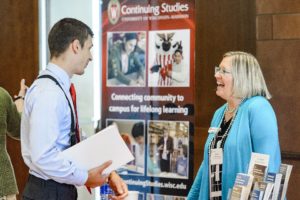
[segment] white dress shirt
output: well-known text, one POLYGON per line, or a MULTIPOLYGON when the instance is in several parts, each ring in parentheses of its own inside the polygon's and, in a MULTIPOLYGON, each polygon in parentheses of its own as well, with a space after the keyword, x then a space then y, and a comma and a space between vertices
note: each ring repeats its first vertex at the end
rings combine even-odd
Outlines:
MULTIPOLYGON (((66 98, 60 87, 52 80, 48 78, 36 79, 28 90, 25 98, 25 102, 21 125, 21 147, 23 159, 29 168, 29 173, 33 175, 46 180, 51 179, 60 183, 64 183, 79 186, 84 185, 88 177, 88 171, 80 169, 72 162, 63 157, 61 152, 70 146, 70 138, 71 114, 74 109, 71 111, 66 98)), ((42 71, 40 75, 48 74, 54 77, 60 84, 64 90, 72 106, 73 106, 71 97, 69 92, 70 84, 70 78, 66 72, 61 68, 51 63, 49 63, 46 70, 42 71)))

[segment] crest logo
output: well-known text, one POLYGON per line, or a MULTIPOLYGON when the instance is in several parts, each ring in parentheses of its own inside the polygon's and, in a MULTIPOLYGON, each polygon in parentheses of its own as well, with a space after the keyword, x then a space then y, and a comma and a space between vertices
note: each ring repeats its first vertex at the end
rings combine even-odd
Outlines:
POLYGON ((120 4, 118 0, 110 0, 109 4, 108 5, 108 17, 111 24, 116 24, 118 21, 120 17, 120 4))

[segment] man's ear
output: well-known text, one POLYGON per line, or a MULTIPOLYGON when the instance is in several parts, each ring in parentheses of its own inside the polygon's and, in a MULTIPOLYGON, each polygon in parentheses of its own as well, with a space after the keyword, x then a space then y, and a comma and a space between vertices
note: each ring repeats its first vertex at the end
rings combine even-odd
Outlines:
POLYGON ((81 45, 78 39, 76 39, 70 44, 71 46, 71 48, 74 53, 77 54, 80 49, 81 49, 81 45))

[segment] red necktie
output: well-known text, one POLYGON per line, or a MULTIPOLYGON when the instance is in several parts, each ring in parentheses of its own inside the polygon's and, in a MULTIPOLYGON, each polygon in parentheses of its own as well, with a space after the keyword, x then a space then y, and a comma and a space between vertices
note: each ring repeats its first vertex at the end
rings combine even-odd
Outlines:
POLYGON ((75 127, 76 141, 79 142, 80 140, 79 130, 78 119, 77 111, 76 98, 76 91, 73 83, 71 83, 70 90, 70 92, 72 99, 75 112, 76 120, 76 129, 75 127))
MULTIPOLYGON (((70 90, 71 97, 72 99, 75 112, 76 118, 76 129, 75 127, 76 141, 79 142, 80 142, 79 128, 78 121, 77 109, 76 100, 76 91, 73 83, 71 83, 70 90)), ((87 189, 91 195, 91 188, 87 187, 87 189)))

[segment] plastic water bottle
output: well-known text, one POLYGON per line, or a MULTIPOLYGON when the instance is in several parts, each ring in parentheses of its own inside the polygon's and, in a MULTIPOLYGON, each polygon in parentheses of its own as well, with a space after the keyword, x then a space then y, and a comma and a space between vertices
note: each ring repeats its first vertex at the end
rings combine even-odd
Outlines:
POLYGON ((100 189, 100 199, 103 200, 108 200, 107 189, 107 184, 105 184, 101 186, 100 189))
POLYGON ((101 186, 100 189, 100 199, 103 200, 109 200, 109 195, 113 194, 113 192, 109 185, 110 184, 105 184, 101 186))

